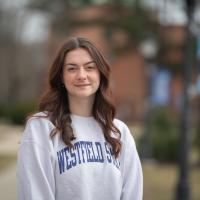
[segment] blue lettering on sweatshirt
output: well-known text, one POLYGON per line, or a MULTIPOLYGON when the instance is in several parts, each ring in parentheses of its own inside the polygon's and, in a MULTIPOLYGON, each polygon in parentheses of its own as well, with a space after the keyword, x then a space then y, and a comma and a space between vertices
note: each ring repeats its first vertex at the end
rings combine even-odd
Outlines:
POLYGON ((77 156, 78 156, 79 165, 81 163, 80 154, 80 143, 78 142, 77 141, 74 145, 74 147, 76 150, 78 154, 77 156))
POLYGON ((95 158, 94 160, 95 157, 94 152, 91 148, 92 146, 92 142, 87 142, 85 143, 87 155, 87 162, 95 162, 95 158))
POLYGON ((111 147, 109 147, 109 146, 105 141, 104 145, 105 143, 105 148, 106 150, 108 163, 113 163, 119 170, 120 166, 120 163, 118 159, 116 158, 115 157, 115 156, 111 147))
POLYGON ((63 148, 62 150, 57 152, 58 161, 59 165, 60 174, 64 172, 65 170, 64 166, 65 162, 64 161, 65 157, 63 152, 64 152, 63 148))
POLYGON ((98 161, 102 163, 104 162, 103 154, 102 149, 100 142, 95 142, 96 147, 98 154, 98 161))
POLYGON ((80 141, 80 144, 82 156, 82 162, 85 163, 85 161, 86 151, 84 145, 85 147, 85 141, 80 141))
POLYGON ((72 164, 70 160, 69 148, 64 148, 64 150, 66 161, 66 168, 67 170, 71 168, 72 168, 72 164))
POLYGON ((99 142, 83 141, 79 141, 75 143, 73 148, 69 147, 66 147, 62 149, 57 152, 57 156, 59 169, 60 174, 61 174, 70 169, 77 166, 78 165, 86 163, 108 163, 112 164, 118 168, 119 170, 120 166, 119 160, 115 158, 111 147, 105 142, 104 144, 99 142))
POLYGON ((112 159, 109 147, 107 143, 105 141, 104 145, 105 143, 105 148, 107 155, 107 160, 110 164, 112 161, 112 159))
POLYGON ((76 152, 74 152, 74 148, 70 148, 70 154, 72 161, 71 159, 72 166, 76 166, 76 152))

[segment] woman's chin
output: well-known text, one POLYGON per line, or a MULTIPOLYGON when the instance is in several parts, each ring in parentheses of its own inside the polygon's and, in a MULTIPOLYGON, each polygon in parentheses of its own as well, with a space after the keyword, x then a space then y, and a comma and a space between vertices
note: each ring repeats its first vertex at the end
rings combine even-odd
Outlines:
POLYGON ((80 92, 77 94, 71 95, 75 98, 82 99, 90 98, 93 98, 94 94, 95 93, 82 92, 80 92))

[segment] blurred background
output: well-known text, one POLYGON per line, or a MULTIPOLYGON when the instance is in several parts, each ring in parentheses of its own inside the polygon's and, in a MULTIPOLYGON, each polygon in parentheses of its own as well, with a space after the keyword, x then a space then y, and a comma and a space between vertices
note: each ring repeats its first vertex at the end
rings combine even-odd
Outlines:
POLYGON ((200 2, 196 0, 50 0, 0 0, 0 132, 0 199, 11 200, 16 199, 15 174, 17 150, 27 114, 37 111, 37 103, 46 83, 46 74, 58 50, 67 38, 73 36, 80 36, 87 37, 91 40, 104 52, 112 67, 111 86, 117 111, 117 117, 128 124, 136 141, 138 150, 141 158, 144 174, 144 200, 168 200, 172 199, 187 200, 200 200, 200 67, 200 2))

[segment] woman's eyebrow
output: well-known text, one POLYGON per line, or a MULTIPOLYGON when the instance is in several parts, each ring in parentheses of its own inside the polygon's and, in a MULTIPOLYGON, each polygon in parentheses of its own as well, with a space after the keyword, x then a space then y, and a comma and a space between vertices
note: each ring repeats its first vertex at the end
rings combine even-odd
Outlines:
POLYGON ((87 64, 95 63, 93 60, 88 62, 87 62, 83 65, 89 65, 87 64))
MULTIPOLYGON (((75 66, 79 66, 77 64, 73 63, 64 63, 64 66, 68 65, 75 66)), ((87 65, 92 63, 96 63, 92 60, 90 61, 89 61, 83 64, 83 65, 87 65)))
POLYGON ((77 64, 73 63, 64 63, 64 66, 68 65, 77 66, 77 64))

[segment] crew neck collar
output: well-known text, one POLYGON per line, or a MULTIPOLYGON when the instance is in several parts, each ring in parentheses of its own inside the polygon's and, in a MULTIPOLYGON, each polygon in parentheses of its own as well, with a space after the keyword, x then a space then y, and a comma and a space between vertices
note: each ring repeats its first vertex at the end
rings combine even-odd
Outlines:
POLYGON ((75 114, 70 114, 71 117, 75 119, 81 119, 84 120, 93 119, 95 118, 91 115, 92 116, 83 116, 75 114))

